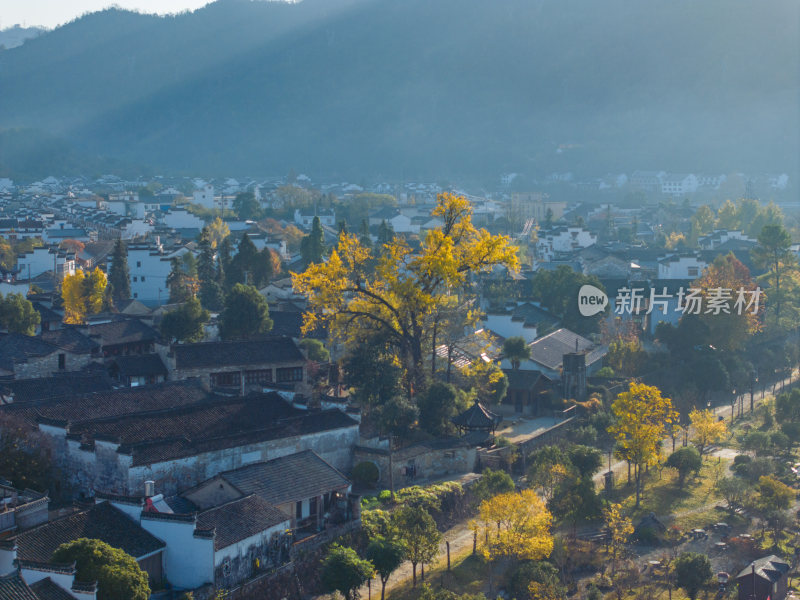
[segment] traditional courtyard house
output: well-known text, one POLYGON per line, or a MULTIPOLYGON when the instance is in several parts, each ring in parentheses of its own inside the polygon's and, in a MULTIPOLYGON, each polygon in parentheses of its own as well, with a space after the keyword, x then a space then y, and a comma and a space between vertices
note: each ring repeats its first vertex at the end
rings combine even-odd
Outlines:
POLYGON ((508 384, 506 394, 501 403, 500 410, 511 410, 515 413, 529 415, 540 415, 547 402, 552 386, 551 380, 537 370, 504 369, 508 384))
POLYGON ((349 508, 350 481, 339 471, 310 450, 263 462, 259 462, 222 473, 181 494, 182 498, 201 510, 255 494, 270 504, 281 509, 290 523, 292 529, 316 532, 330 525, 345 521, 352 514, 349 508))
POLYGON ((209 393, 197 380, 165 383, 153 386, 126 388, 37 403, 33 405, 16 403, 1 407, 36 427, 51 439, 54 458, 72 487, 69 493, 89 495, 95 489, 124 495, 143 489, 145 481, 153 481, 167 495, 191 487, 224 471, 310 449, 338 469, 349 470, 352 462, 352 450, 358 440, 358 422, 338 409, 312 411, 295 408, 278 393, 255 394, 234 398, 209 393))
MULTIPOLYGON (((579 352, 586 354, 586 363, 587 375, 590 375, 602 367, 602 360, 608 350, 603 346, 599 346, 587 339, 565 328, 561 328, 545 336, 539 338, 529 345, 531 352, 530 359, 521 361, 519 370, 528 370, 539 371, 547 377, 554 380, 560 380, 563 363, 564 354, 579 352)), ((512 365, 508 359, 503 359, 500 366, 505 370, 510 370, 512 365)))
POLYGON ((102 323, 89 324, 86 328, 89 338, 99 344, 103 358, 134 355, 144 355, 154 353, 161 344, 160 334, 150 326, 135 318, 116 318, 113 320, 102 323))
POLYGON ((73 352, 42 339, 18 334, 0 334, 0 378, 8 379, 46 377, 63 371, 77 371, 87 366, 92 359, 90 354, 73 352))
MULTIPOLYGON (((5 549, 0 545, 0 564, 8 564, 9 559, 18 561, 24 571, 26 565, 47 565, 51 563, 53 553, 62 544, 82 538, 98 539, 124 551, 134 557, 141 568, 147 573, 151 583, 160 587, 164 574, 162 553, 166 544, 133 522, 124 512, 106 502, 102 502, 91 507, 40 525, 20 533, 10 539, 13 545, 7 543, 5 549)), ((30 577, 24 576, 25 580, 30 582, 30 577)))
POLYGON ((161 383, 167 380, 168 372, 158 354, 147 354, 144 355, 116 356, 110 360, 108 367, 109 374, 113 380, 126 387, 133 387, 161 383))
POLYGON ((177 380, 197 377, 213 388, 236 391, 243 394, 250 389, 260 390, 267 386, 276 385, 300 392, 306 380, 306 360, 296 343, 290 337, 273 337, 262 340, 246 341, 214 342, 175 345, 166 356, 170 379, 177 380))

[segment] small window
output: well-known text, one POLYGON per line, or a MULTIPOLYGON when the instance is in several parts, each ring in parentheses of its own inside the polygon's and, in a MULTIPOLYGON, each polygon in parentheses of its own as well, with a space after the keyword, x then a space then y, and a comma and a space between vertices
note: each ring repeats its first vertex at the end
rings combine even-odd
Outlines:
POLYGON ((64 370, 66 367, 66 357, 64 353, 60 353, 58 356, 58 366, 59 370, 64 370))
POLYGON ((296 519, 302 519, 302 501, 297 501, 296 504, 296 519))
POLYGON ((145 282, 146 278, 145 280, 145 276, 141 276, 141 282, 145 282))
POLYGON ((133 295, 134 298, 138 298, 138 293, 135 292, 133 295))
POLYGON ((137 261, 136 263, 136 267, 139 268, 141 267, 141 261, 137 261))
POLYGON ((134 282, 138 282, 138 277, 136 276, 133 277, 133 282, 136 283, 134 282))
POLYGON ((689 276, 694 277, 698 275, 698 268, 696 267, 689 267, 688 270, 688 274, 689 276))

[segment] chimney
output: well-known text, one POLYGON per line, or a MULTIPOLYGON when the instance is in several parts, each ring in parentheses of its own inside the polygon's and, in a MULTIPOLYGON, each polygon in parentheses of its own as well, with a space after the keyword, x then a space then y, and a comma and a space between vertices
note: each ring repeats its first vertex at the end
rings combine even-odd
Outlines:
POLYGON ((145 486, 145 497, 149 498, 155 495, 155 482, 152 480, 148 480, 144 482, 145 486))

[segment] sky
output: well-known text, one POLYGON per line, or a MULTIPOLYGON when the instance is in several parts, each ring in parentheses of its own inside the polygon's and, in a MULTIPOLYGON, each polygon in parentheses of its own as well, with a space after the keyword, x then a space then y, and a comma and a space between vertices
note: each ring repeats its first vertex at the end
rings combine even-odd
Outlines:
POLYGON ((29 27, 38 26, 52 28, 70 21, 87 12, 94 12, 115 5, 123 8, 142 12, 164 14, 196 9, 208 4, 211 0, 0 0, 0 29, 6 29, 17 24, 29 27))

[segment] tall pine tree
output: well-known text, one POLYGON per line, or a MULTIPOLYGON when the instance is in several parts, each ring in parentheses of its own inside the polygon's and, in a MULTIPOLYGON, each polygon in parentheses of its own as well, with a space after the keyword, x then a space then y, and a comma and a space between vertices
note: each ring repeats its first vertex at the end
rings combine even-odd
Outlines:
POLYGON ((112 297, 114 302, 118 303, 131 298, 130 275, 127 259, 127 249, 120 238, 116 240, 112 256, 112 262, 108 282, 112 287, 112 297))
POLYGON ((304 237, 301 242, 301 254, 304 261, 307 265, 314 263, 321 263, 323 255, 325 251, 324 235, 318 215, 315 216, 312 223, 312 228, 310 234, 304 237))

